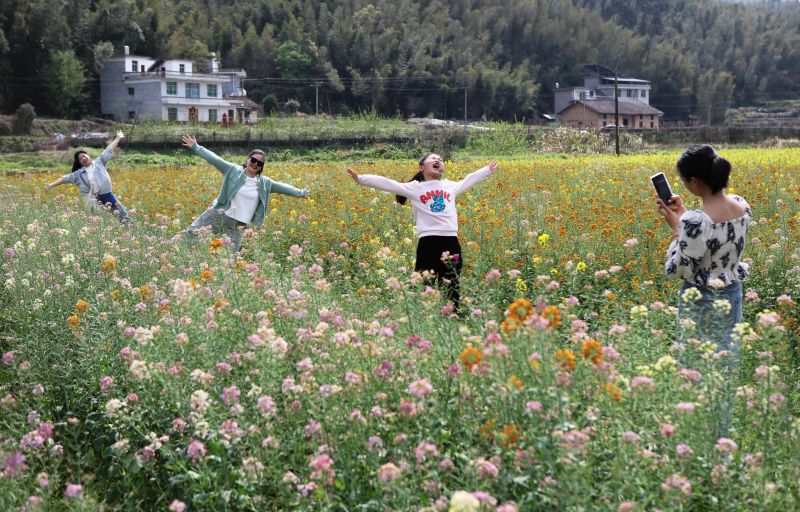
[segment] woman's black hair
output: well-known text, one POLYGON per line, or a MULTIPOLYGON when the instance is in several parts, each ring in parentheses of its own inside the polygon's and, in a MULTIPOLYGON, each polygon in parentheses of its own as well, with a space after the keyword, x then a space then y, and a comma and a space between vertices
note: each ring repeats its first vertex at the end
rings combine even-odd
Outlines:
POLYGON ((714 149, 708 145, 694 145, 685 150, 678 160, 677 165, 678 172, 684 180, 695 178, 708 185, 712 193, 716 193, 728 186, 728 182, 731 169, 731 164, 724 158, 718 155, 714 149))
MULTIPOLYGON (((420 169, 408 182, 414 181, 418 181, 420 182, 425 181, 423 173, 420 169)), ((403 196, 396 195, 396 201, 402 205, 403 205, 407 202, 407 198, 403 196)), ((427 153, 418 162, 421 167, 427 158, 434 153, 427 153)))
MULTIPOLYGON (((264 151, 259 149, 255 149, 250 152, 243 166, 246 169, 250 158, 255 154, 259 154, 263 157, 264 161, 264 165, 266 165, 266 155, 264 151)), ((259 175, 262 173, 264 166, 262 166, 257 172, 256 174, 259 175)))
POLYGON ((83 167, 79 160, 79 155, 83 153, 88 155, 89 154, 85 151, 81 150, 75 152, 74 157, 71 173, 83 167))

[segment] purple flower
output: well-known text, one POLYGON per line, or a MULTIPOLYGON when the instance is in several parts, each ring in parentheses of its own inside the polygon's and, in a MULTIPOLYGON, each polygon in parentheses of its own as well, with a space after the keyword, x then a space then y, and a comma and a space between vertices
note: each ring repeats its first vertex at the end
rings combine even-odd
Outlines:
POLYGON ((28 467, 24 464, 25 456, 17 452, 14 452, 5 459, 4 465, 4 469, 5 475, 9 478, 13 478, 18 472, 26 469, 28 467))
POLYGON ((82 485, 78 484, 67 484, 65 492, 65 497, 69 499, 83 499, 83 489, 82 485))

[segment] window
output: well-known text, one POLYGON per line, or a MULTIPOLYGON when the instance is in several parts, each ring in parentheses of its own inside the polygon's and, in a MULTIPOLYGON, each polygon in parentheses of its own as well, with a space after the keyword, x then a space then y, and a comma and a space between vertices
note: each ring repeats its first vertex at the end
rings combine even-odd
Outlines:
POLYGON ((132 87, 128 87, 127 90, 128 90, 128 94, 129 96, 133 96, 134 94, 134 88, 132 87))
POLYGON ((646 98, 647 96, 647 91, 645 90, 641 90, 640 93, 640 97, 642 98, 646 98))
POLYGON ((643 119, 643 115, 641 113, 639 116, 640 121, 641 120, 643 119))
POLYGON ((651 122, 654 118, 654 115, 651 114, 650 117, 651 122))
POLYGON ((592 89, 589 93, 590 97, 594 97, 594 92, 592 89))
POLYGON ((580 100, 585 100, 586 98, 586 93, 584 92, 580 92, 579 97, 580 100))
POLYGON ((172 107, 168 108, 168 121, 177 121, 178 116, 177 115, 177 108, 175 107, 172 107))
POLYGON ((186 98, 200 98, 199 88, 199 84, 195 83, 187 83, 185 87, 186 87, 186 98))
POLYGON ((654 128, 654 123, 652 120, 650 123, 650 128, 654 128))
POLYGON ((621 97, 623 91, 622 89, 618 89, 617 92, 617 96, 620 97, 621 97))
POLYGON ((632 97, 632 90, 628 89, 627 91, 626 89, 626 96, 628 97, 632 97))
POLYGON ((133 121, 135 119, 136 115, 137 114, 133 111, 128 111, 128 119, 129 121, 133 121))
POLYGON ((643 128, 643 123, 641 120, 639 123, 639 128, 643 128))
POLYGON ((217 97, 217 85, 215 84, 208 84, 207 87, 207 96, 210 97, 217 97))
POLYGON ((134 60, 131 63, 131 71, 133 72, 137 72, 138 70, 138 61, 134 60))
POLYGON ((602 124, 604 128, 606 125, 607 127, 607 122, 605 121, 604 120, 602 124))
POLYGON ((177 82, 166 82, 166 94, 169 95, 177 95, 177 82))
POLYGON ((208 114, 208 121, 211 123, 216 123, 217 121, 217 110, 215 109, 209 109, 208 114))
POLYGON ((185 64, 179 64, 179 73, 184 74, 185 72, 185 64))

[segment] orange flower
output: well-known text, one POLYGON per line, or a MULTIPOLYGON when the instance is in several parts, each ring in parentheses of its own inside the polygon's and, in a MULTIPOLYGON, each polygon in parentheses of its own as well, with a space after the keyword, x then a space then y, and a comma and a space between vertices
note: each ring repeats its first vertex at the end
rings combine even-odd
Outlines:
POLYGON ((479 364, 483 357, 482 351, 475 347, 469 345, 460 355, 460 359, 462 363, 468 371, 472 371, 473 368, 479 364))
POLYGON ((596 365, 600 364, 603 360, 603 352, 602 345, 597 341, 593 339, 590 339, 585 342, 582 345, 583 354, 585 358, 590 359, 596 365))
POLYGON ((604 385, 605 390, 609 395, 611 397, 616 400, 620 400, 622 395, 621 391, 614 383, 610 382, 606 382, 604 385))
POLYGON ((151 287, 148 285, 143 285, 143 286, 139 288, 139 293, 141 301, 142 300, 148 300, 152 299, 153 295, 153 291, 151 287))
POLYGON ((518 390, 522 389, 524 385, 523 381, 518 378, 514 375, 511 375, 508 380, 507 383, 507 387, 510 389, 514 389, 518 390))
POLYGON ((513 331, 523 324, 525 320, 533 314, 533 306, 531 302, 523 298, 517 298, 507 309, 505 313, 506 317, 500 326, 504 332, 508 333, 513 331))
POLYGON ((80 318, 76 315, 72 315, 67 318, 67 322, 69 326, 74 327, 80 324, 80 318))
POLYGON ((553 328, 558 328, 561 324, 561 314, 559 308, 556 306, 547 306, 543 311, 541 316, 547 319, 550 327, 553 328))
POLYGON ((222 248, 224 244, 222 240, 219 238, 215 238, 210 241, 209 246, 209 251, 213 253, 222 248))
POLYGON ((521 429, 517 425, 513 424, 505 424, 503 428, 501 435, 502 443, 501 442, 503 448, 507 448, 509 447, 518 441, 521 429))
POLYGON ((556 357, 560 360, 562 368, 563 368, 569 371, 574 370, 576 366, 575 362, 576 358, 575 354, 569 349, 558 349, 556 352, 556 357))
POLYGON ((210 269, 205 269, 200 272, 200 278, 204 280, 209 280, 213 277, 213 273, 210 269))
POLYGON ((104 258, 101 267, 104 272, 110 272, 114 270, 117 266, 117 262, 116 258, 108 254, 104 256, 104 258))
POLYGON ((89 303, 84 300, 81 299, 76 302, 75 308, 76 314, 80 314, 84 313, 88 311, 89 303))
POLYGON ((493 429, 496 423, 496 419, 487 419, 483 424, 480 429, 481 436, 490 438, 493 437, 493 429))
POLYGON ((245 268, 245 264, 244 261, 240 260, 238 260, 235 266, 236 270, 241 270, 245 268))

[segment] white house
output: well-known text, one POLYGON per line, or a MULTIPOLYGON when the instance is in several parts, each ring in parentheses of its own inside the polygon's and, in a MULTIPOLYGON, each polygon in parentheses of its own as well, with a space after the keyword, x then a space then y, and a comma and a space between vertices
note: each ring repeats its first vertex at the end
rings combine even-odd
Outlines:
POLYGON ((126 45, 122 56, 110 59, 101 70, 101 113, 118 121, 129 121, 135 118, 151 120, 202 122, 215 123, 251 122, 255 113, 253 102, 248 100, 241 80, 247 76, 243 69, 219 69, 219 62, 213 53, 209 59, 208 73, 194 73, 192 60, 178 59, 161 60, 143 56, 131 55, 126 45))

